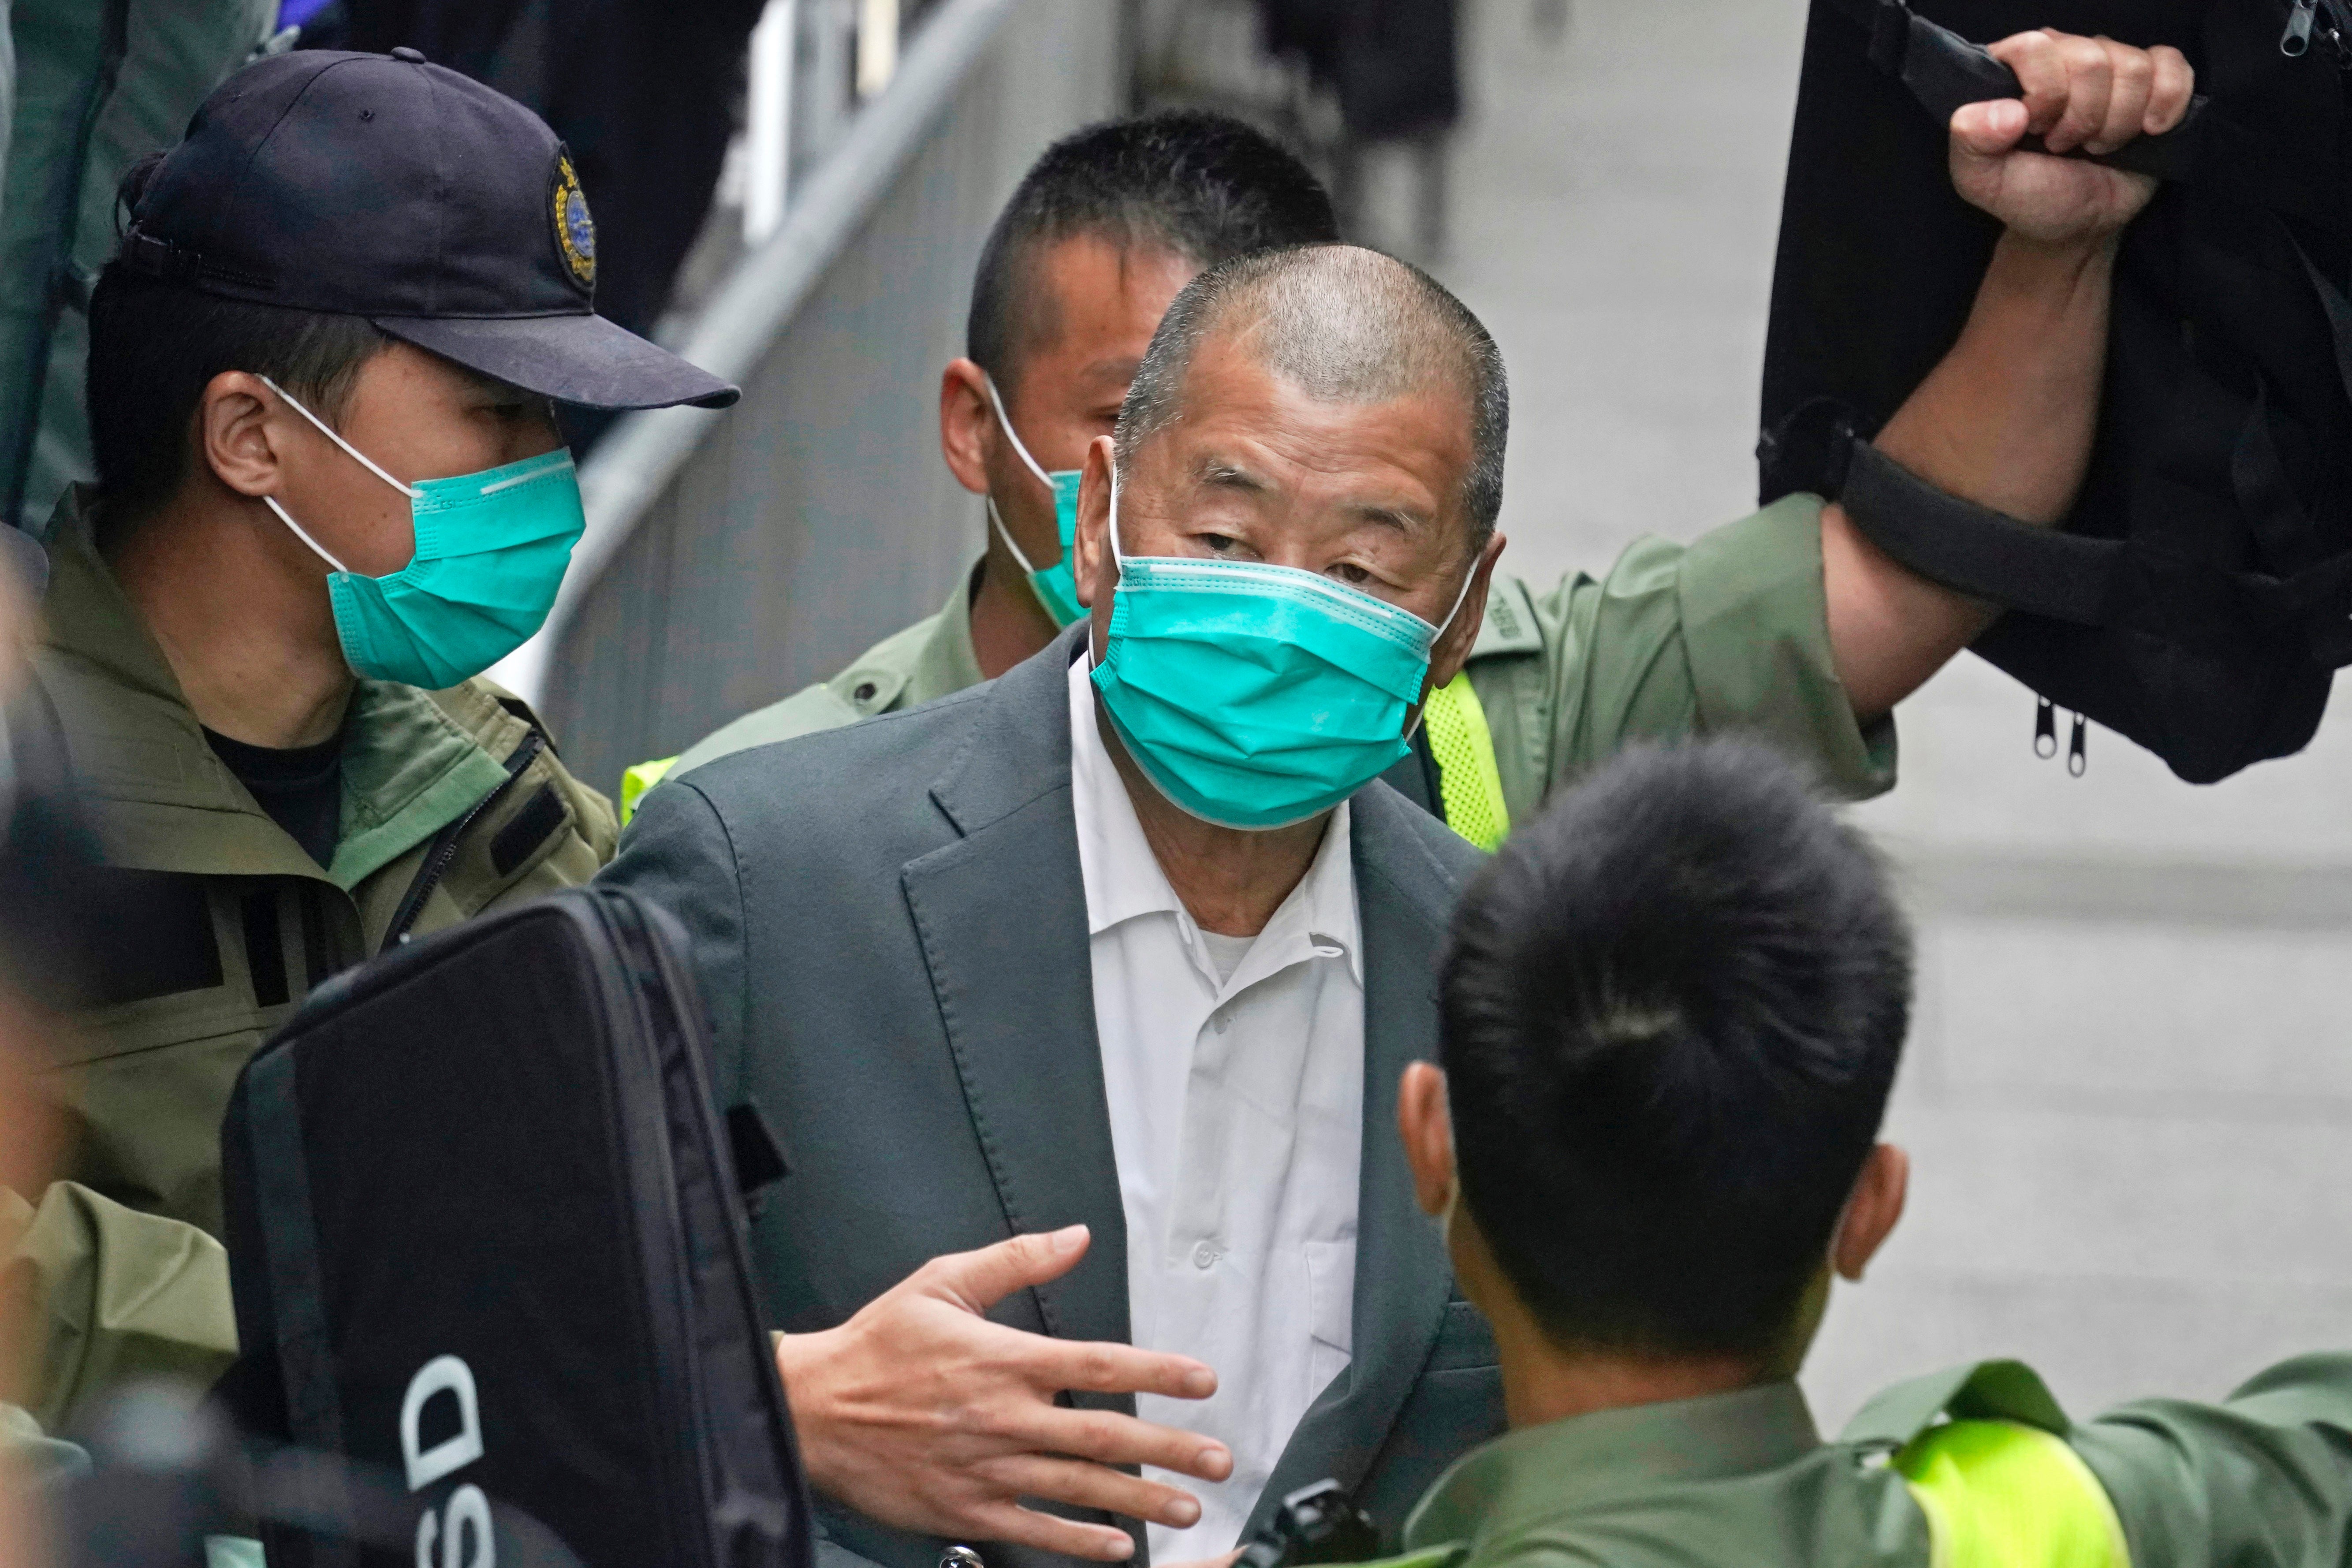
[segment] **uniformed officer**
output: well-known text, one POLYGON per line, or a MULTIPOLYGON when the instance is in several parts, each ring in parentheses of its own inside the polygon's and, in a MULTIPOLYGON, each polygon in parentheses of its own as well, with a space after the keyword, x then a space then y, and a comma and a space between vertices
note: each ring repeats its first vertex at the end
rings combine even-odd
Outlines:
POLYGON ((540 626, 583 526, 580 493, 551 406, 725 405, 737 391, 593 315, 595 232, 565 151, 535 115, 495 92, 404 49, 389 57, 316 51, 264 59, 228 79, 197 112, 182 144, 136 167, 124 184, 128 227, 91 300, 89 405, 98 482, 68 492, 48 528, 45 632, 32 670, 87 804, 116 933, 70 1037, 41 1078, 66 1122, 66 1176, 129 1208, 215 1232, 221 1221, 216 1132, 236 1073, 319 980, 400 940, 589 877, 610 854, 615 829, 606 801, 569 776, 532 712, 477 676, 540 626))
POLYGON ((880 641, 835 677, 730 722, 677 758, 636 764, 621 782, 625 820, 642 791, 675 767, 922 703, 992 679, 1039 650, 1079 616, 1070 560, 1080 468, 1088 442, 1111 433, 1129 384, 1169 300, 1202 268, 1247 251, 1335 240, 1339 235, 1328 195, 1303 163, 1256 130, 1221 113, 1177 110, 1087 127, 1056 142, 1030 168, 995 222, 979 260, 968 321, 966 354, 947 364, 940 384, 940 451, 959 483, 985 499, 987 549, 939 612, 880 641))
POLYGON ((1458 908, 1442 986, 1442 1063, 1406 1069, 1398 1120, 1421 1206, 1444 1219, 1459 1283, 1496 1329, 1510 1432, 1464 1457, 1428 1491, 1406 1526, 1404 1547, 1423 1568, 1727 1567, 2150 1568, 2340 1563, 2352 1530, 2352 1354, 2309 1355, 2263 1372, 2219 1406, 2156 1399, 2073 1425, 2031 1371, 2011 1361, 1952 1369, 1885 1391, 1832 1443, 1819 1437, 1794 1377, 1824 1313, 1832 1275, 1856 1280, 1902 1214, 1909 1165, 1903 1152, 1875 1139, 1907 1027, 1912 976, 1909 936, 1874 852, 1814 801, 1788 765, 1744 742, 1630 752, 1575 786, 1507 842, 1458 908))

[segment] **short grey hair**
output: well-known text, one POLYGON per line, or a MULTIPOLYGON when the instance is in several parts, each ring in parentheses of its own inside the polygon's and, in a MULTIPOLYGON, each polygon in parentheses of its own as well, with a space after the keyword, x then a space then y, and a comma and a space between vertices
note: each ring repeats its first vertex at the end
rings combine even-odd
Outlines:
POLYGON ((1257 359, 1319 401, 1356 403, 1385 402, 1445 379, 1461 387, 1469 405, 1473 456, 1461 497, 1475 550, 1491 536, 1501 505, 1508 419, 1507 382, 1500 353, 1478 319, 1439 283, 1414 267, 1375 251, 1346 245, 1320 245, 1255 253, 1225 261, 1198 275, 1173 300, 1156 331, 1122 406, 1116 431, 1116 455, 1122 471, 1130 468, 1143 444, 1183 417, 1184 384, 1197 346, 1218 330, 1244 329, 1257 359))

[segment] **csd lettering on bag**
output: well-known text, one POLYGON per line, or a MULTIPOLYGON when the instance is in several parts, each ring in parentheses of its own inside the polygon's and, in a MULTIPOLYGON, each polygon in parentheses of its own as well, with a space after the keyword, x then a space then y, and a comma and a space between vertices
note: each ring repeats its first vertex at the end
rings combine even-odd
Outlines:
MULTIPOLYGON (((468 1365, 457 1356, 444 1354, 427 1363, 412 1377, 402 1401, 400 1431, 407 1487, 412 1493, 436 1483, 483 1457, 476 1382, 468 1365), (455 1398, 458 1418, 457 1432, 422 1450, 420 1430, 425 1405, 436 1395, 446 1394, 455 1398)), ((415 1540, 415 1568, 495 1568, 496 1557, 489 1504, 480 1488, 469 1482, 455 1489, 439 1512, 428 1506, 418 1521, 415 1540)))

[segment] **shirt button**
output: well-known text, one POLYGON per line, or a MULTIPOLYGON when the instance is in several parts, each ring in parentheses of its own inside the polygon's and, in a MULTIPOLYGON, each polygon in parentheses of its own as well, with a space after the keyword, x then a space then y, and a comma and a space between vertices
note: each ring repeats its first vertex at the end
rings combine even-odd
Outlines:
POLYGON ((853 694, 854 700, 861 704, 874 700, 878 687, 874 682, 863 682, 856 687, 853 694))
POLYGON ((1213 1243, 1204 1240, 1198 1244, 1191 1256, 1196 1268, 1204 1270, 1213 1267, 1221 1256, 1213 1243))
POLYGON ((1221 1009, 1213 1016, 1213 1026, 1215 1032, 1220 1035, 1227 1033, 1231 1026, 1231 1017, 1229 1013, 1221 1009))

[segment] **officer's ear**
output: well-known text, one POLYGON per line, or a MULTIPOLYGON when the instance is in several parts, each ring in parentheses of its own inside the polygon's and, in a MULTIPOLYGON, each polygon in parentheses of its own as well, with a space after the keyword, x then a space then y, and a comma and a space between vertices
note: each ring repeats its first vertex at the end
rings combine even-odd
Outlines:
POLYGON ((1833 1237, 1830 1260, 1839 1276, 1859 1282, 1865 1268, 1900 1219, 1907 1199, 1908 1158, 1906 1152, 1893 1144, 1879 1143, 1869 1152, 1833 1237))
POLYGON ((1443 1071, 1433 1063, 1423 1061, 1408 1064, 1400 1084, 1397 1116, 1400 1135, 1414 1182, 1416 1201, 1423 1212, 1433 1216, 1444 1215, 1454 1202, 1456 1175, 1445 1079, 1443 1071))
POLYGON ((961 487, 977 495, 989 492, 989 462, 992 446, 994 419, 987 394, 987 373, 972 360, 960 357, 950 362, 943 373, 940 392, 940 418, 941 450, 945 462, 961 487))
POLYGON ((278 405, 260 378, 243 371, 227 371, 214 376, 200 394, 194 417, 193 439, 198 462, 223 485, 249 500, 278 493, 282 486, 282 454, 278 441, 284 424, 276 417, 278 405))

